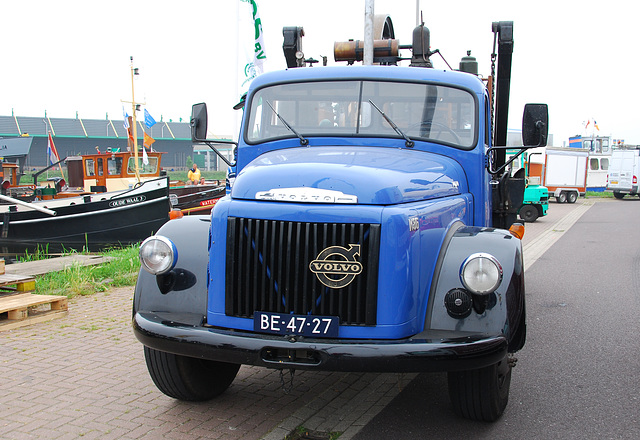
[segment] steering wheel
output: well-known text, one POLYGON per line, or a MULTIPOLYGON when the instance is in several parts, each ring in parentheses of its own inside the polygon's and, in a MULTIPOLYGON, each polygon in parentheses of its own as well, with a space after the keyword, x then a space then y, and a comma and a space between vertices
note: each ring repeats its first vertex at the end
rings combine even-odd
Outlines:
POLYGON ((443 133, 449 133, 455 140, 456 144, 462 144, 461 140, 457 133, 447 126, 441 123, 432 121, 430 122, 424 121, 423 121, 409 125, 409 130, 413 129, 418 128, 428 127, 430 132, 429 139, 441 140, 443 133), (433 133, 432 130, 435 126, 437 132, 433 133))

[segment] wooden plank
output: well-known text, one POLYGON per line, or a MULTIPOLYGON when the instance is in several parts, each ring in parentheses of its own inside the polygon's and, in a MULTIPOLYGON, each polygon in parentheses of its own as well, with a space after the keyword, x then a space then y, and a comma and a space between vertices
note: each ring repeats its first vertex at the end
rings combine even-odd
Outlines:
POLYGON ((65 270, 63 269, 77 265, 85 266, 102 264, 111 260, 113 258, 99 255, 74 254, 69 256, 58 257, 41 260, 19 263, 9 264, 5 266, 5 273, 15 275, 32 276, 45 274, 51 272, 65 270))
POLYGON ((12 274, 6 273, 8 274, 0 274, 0 285, 4 285, 15 284, 23 282, 27 282, 35 279, 31 276, 27 276, 19 274, 12 274))

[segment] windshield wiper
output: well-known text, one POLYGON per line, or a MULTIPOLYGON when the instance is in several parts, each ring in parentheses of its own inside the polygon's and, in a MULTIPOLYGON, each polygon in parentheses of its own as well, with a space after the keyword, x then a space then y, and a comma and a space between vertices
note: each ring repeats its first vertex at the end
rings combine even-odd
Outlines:
POLYGON ((415 142, 409 138, 406 134, 401 131, 398 127, 372 100, 369 100, 369 102, 382 116, 397 133, 405 139, 405 145, 408 149, 414 147, 415 142))
POLYGON ((281 117, 275 109, 270 102, 266 101, 269 106, 273 111, 274 113, 283 124, 293 133, 300 139, 300 142, 301 146, 305 146, 309 143, 307 139, 305 138, 300 134, 290 125, 281 117))

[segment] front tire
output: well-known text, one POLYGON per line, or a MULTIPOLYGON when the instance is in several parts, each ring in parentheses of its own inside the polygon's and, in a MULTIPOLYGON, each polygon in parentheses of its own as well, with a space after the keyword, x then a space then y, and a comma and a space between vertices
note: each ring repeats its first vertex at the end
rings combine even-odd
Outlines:
POLYGON ((538 210, 535 206, 531 205, 525 205, 520 208, 519 214, 520 218, 526 222, 533 222, 537 219, 539 215, 538 210))
POLYGON ((144 353, 147 366, 150 375, 157 388, 168 396, 179 400, 190 401, 205 401, 217 396, 225 391, 232 383, 241 365, 239 365, 194 358, 158 351, 145 346, 144 353))
POLYGON ((490 366, 475 370, 448 372, 448 379, 449 393, 454 412, 463 417, 473 420, 489 422, 494 422, 501 416, 508 402, 512 369, 508 361, 508 357, 506 355, 503 360, 490 366))

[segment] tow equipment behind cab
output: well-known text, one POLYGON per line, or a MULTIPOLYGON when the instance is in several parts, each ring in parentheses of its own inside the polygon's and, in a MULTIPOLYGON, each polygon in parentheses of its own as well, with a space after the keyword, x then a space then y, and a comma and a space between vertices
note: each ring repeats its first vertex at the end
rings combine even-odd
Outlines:
MULTIPOLYGON (((143 344, 149 373, 160 391, 181 400, 205 400, 217 396, 232 383, 241 364, 284 370, 399 372, 447 371, 453 411, 472 420, 496 421, 507 405, 514 354, 525 344, 525 291, 521 237, 523 225, 512 224, 522 203, 524 180, 509 176, 505 152, 512 39, 512 22, 494 23, 499 75, 485 82, 472 73, 430 69, 429 32, 423 24, 415 28, 412 46, 398 45, 388 16, 378 45, 393 48, 376 55, 377 66, 294 68, 306 64, 301 48, 302 28, 290 28, 284 50, 297 52, 288 70, 263 74, 254 80, 246 98, 236 158, 230 165, 229 193, 215 205, 211 217, 191 216, 169 222, 140 246, 141 269, 135 291, 133 317, 134 334, 143 344), (394 49, 412 49, 411 67, 396 66, 402 59, 394 49)), ((528 104, 523 115, 523 141, 528 147, 546 144, 547 105, 528 104)), ((192 138, 206 144, 206 105, 196 104, 192 116, 192 138)), ((351 63, 358 58, 357 46, 351 55, 339 55, 351 63)))

